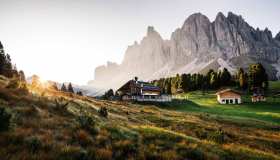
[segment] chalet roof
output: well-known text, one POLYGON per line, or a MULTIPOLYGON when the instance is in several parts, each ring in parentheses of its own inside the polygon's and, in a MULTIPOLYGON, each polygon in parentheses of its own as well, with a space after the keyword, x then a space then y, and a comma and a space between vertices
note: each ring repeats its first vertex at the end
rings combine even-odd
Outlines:
POLYGON ((118 91, 123 89, 129 86, 129 84, 134 80, 130 80, 128 81, 117 90, 118 91))
POLYGON ((136 87, 140 87, 143 89, 141 90, 148 91, 159 91, 161 90, 160 87, 155 86, 152 84, 147 82, 141 81, 130 80, 127 82, 116 91, 122 90, 130 86, 129 85, 130 83, 134 83, 138 86, 136 87))
POLYGON ((216 95, 220 95, 220 94, 228 92, 232 92, 237 94, 240 95, 240 93, 239 92, 229 88, 228 89, 224 89, 217 92, 216 91, 216 95))

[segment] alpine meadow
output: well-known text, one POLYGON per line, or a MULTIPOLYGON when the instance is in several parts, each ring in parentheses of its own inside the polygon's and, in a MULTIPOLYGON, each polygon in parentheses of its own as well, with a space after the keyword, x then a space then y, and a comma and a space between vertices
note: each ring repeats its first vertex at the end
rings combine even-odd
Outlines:
POLYGON ((240 0, 214 0, 210 2, 201 0, 179 0, 169 1, 161 0, 147 1, 126 0, 90 1, 86 0, 52 1, 42 0, 0 1, 0 72, 0 160, 7 160, 221 160, 280 160, 280 23, 276 20, 280 15, 279 9, 280 3, 276 0, 249 0, 245 2, 240 0))

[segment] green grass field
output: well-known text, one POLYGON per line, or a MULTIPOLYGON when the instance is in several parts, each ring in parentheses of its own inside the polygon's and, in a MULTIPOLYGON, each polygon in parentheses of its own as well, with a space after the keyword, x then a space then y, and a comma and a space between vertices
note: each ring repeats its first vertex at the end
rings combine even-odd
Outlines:
POLYGON ((269 84, 269 88, 274 91, 280 91, 280 81, 270 81, 269 84))
MULTIPOLYGON (((242 98, 243 103, 239 105, 232 105, 228 104, 226 105, 222 105, 217 102, 214 90, 204 94, 200 91, 196 91, 185 94, 179 95, 186 98, 185 100, 175 100, 171 103, 168 103, 160 107, 167 109, 186 112, 211 114, 223 118, 227 118, 239 120, 244 120, 261 121, 275 124, 280 125, 280 98, 267 97, 267 101, 258 103, 251 103, 249 95, 243 95, 242 98)), ((274 82, 270 83, 273 90, 278 90, 278 86, 280 92, 280 82, 274 82)))

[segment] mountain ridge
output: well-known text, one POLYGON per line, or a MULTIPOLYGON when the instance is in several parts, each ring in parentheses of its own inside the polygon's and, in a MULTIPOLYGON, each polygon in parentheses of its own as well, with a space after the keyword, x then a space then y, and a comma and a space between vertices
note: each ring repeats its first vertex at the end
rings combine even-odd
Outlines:
POLYGON ((255 29, 246 22, 241 15, 237 15, 231 12, 226 16, 220 11, 212 23, 208 17, 199 12, 191 15, 184 21, 183 25, 172 33, 170 39, 164 40, 156 30, 152 26, 148 26, 147 33, 140 42, 136 42, 128 47, 125 53, 122 63, 118 64, 110 62, 106 65, 95 68, 95 80, 88 83, 92 85, 98 83, 103 88, 117 88, 123 82, 136 76, 144 80, 150 80, 165 77, 172 76, 178 73, 200 73, 205 70, 210 69, 216 70, 228 66, 233 73, 237 68, 241 67, 246 70, 249 64, 258 62, 262 63, 267 70, 271 80, 279 78, 280 69, 280 32, 274 37, 268 28, 261 30, 258 28, 255 29), (101 82, 105 82, 103 85, 101 82), (113 75, 114 79, 111 78, 113 75))

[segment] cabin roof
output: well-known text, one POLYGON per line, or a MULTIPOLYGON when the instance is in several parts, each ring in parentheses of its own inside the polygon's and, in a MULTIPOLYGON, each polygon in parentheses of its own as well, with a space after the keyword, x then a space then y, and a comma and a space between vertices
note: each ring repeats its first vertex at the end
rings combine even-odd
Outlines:
POLYGON ((216 91, 216 95, 218 95, 228 92, 234 93, 240 95, 240 93, 239 92, 229 88, 228 89, 224 89, 217 92, 216 91))
POLYGON ((152 84, 147 82, 141 81, 130 80, 128 81, 117 90, 118 91, 125 89, 130 86, 129 85, 130 83, 134 83, 138 86, 136 87, 140 87, 143 89, 141 90, 148 91, 158 91, 162 90, 159 88, 161 87, 155 86, 152 84))

